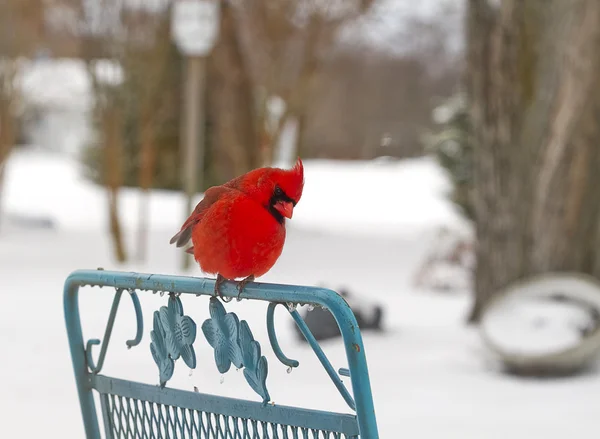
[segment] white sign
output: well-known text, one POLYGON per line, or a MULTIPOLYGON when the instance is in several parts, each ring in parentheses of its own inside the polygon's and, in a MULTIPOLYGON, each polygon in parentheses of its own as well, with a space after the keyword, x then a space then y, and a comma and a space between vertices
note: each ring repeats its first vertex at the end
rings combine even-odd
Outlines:
POLYGON ((173 4, 172 17, 172 27, 173 37, 178 47, 185 55, 192 56, 204 56, 208 54, 214 46, 218 35, 219 21, 219 0, 178 0, 173 4))

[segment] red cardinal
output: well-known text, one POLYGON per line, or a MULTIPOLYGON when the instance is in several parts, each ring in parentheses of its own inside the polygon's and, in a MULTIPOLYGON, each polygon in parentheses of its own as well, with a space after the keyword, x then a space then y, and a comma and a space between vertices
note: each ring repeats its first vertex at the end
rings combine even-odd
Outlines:
POLYGON ((170 243, 176 243, 177 247, 185 246, 191 238, 193 246, 185 251, 192 254, 204 272, 217 275, 214 294, 222 297, 219 288, 223 281, 243 278, 237 285, 240 294, 246 284, 263 275, 271 269, 281 254, 286 236, 285 219, 292 218, 293 209, 300 200, 304 184, 303 165, 299 157, 294 167, 289 170, 265 167, 253 170, 222 185, 209 188, 205 193, 204 197, 185 222, 178 233, 171 238, 170 243))

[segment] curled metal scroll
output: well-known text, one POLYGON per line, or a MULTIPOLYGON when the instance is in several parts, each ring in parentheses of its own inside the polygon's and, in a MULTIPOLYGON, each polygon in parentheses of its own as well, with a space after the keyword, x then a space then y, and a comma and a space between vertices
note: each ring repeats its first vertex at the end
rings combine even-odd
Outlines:
MULTIPOLYGON (((88 367, 93 374, 99 373, 102 369, 114 324, 121 297, 124 291, 122 288, 118 288, 115 294, 103 338, 97 364, 93 359, 92 351, 93 346, 101 344, 100 339, 91 339, 87 341, 85 349, 86 355, 86 359, 88 367)), ((130 348, 137 345, 141 342, 143 334, 143 319, 140 302, 136 292, 130 289, 129 294, 133 303, 136 316, 136 335, 134 339, 126 340, 126 345, 130 348)))
POLYGON ((295 308, 290 308, 283 303, 277 302, 273 302, 269 304, 267 312, 267 327, 270 341, 274 352, 277 357, 282 363, 291 367, 296 367, 300 364, 296 360, 292 360, 283 354, 275 333, 274 324, 274 310, 277 305, 281 305, 285 306, 297 325, 299 329, 313 350, 332 381, 345 401, 352 410, 356 410, 355 402, 322 349, 312 333, 298 312, 295 308))
POLYGON ((299 361, 288 358, 282 351, 277 338, 276 333, 274 326, 274 311, 276 307, 279 303, 271 302, 268 307, 267 312, 267 328, 269 340, 272 348, 276 356, 280 362, 289 367, 294 368, 299 366, 299 361))

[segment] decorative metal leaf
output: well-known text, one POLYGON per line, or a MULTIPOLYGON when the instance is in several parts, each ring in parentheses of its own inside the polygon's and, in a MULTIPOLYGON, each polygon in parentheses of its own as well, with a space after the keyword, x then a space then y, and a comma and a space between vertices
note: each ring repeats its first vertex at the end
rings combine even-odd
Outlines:
POLYGON ((215 347, 214 352, 215 358, 215 362, 220 373, 225 373, 229 370, 231 366, 231 362, 229 359, 228 347, 224 344, 220 344, 215 347))
POLYGON ((266 387, 266 380, 268 372, 268 366, 266 357, 261 356, 261 351, 260 344, 254 340, 252 333, 246 321, 240 322, 240 340, 239 344, 243 354, 244 364, 244 375, 246 380, 253 390, 263 398, 263 402, 266 403, 270 400, 270 396, 266 387))
POLYGON ((228 349, 230 361, 240 370, 244 365, 243 359, 243 355, 238 339, 239 339, 240 323, 238 317, 233 312, 225 316, 225 323, 227 327, 230 332, 230 336, 228 340, 228 349))
POLYGON ((151 345, 151 350, 153 357, 159 368, 160 382, 163 387, 172 376, 174 369, 174 362, 181 357, 187 366, 193 369, 196 367, 196 356, 193 346, 196 336, 196 323, 188 316, 183 316, 183 307, 181 301, 178 297, 171 296, 167 307, 164 306, 154 313, 154 329, 151 333, 152 342, 151 345))
POLYGON ((268 373, 268 364, 267 360, 265 356, 260 356, 256 369, 251 371, 247 368, 244 369, 244 374, 246 379, 250 385, 263 399, 264 405, 270 401, 270 396, 268 392, 266 384, 266 380, 268 373))
POLYGON ((196 366, 196 358, 194 349, 192 345, 190 344, 183 344, 180 351, 181 357, 184 362, 189 368, 194 369, 196 366))
POLYGON ((206 339, 211 347, 216 348, 218 335, 218 329, 213 320, 207 319, 201 326, 202 331, 206 339))
POLYGON ((212 296, 209 305, 209 311, 211 318, 217 321, 218 321, 222 320, 225 316, 226 315, 226 311, 223 305, 218 300, 213 297, 212 296))
POLYGON ((195 322, 188 316, 184 316, 181 320, 180 328, 181 336, 182 340, 187 344, 191 344, 195 341, 197 328, 195 322))
POLYGON ((150 335, 151 337, 151 343, 150 348, 153 358, 159 369, 159 378, 161 387, 163 387, 172 376, 174 371, 174 362, 169 355, 166 345, 164 328, 162 326, 158 311, 154 311, 153 328, 150 335))
POLYGON ((213 348, 215 352, 215 362, 220 373, 225 373, 231 368, 232 359, 235 360, 236 367, 240 367, 238 359, 239 355, 234 352, 237 342, 239 322, 237 316, 233 313, 227 313, 221 302, 214 298, 210 299, 209 310, 211 318, 206 320, 202 325, 202 330, 208 342, 213 348))
POLYGON ((246 321, 240 321, 235 313, 227 313, 222 303, 215 298, 210 298, 209 310, 211 317, 202 324, 202 330, 209 344, 213 347, 217 369, 222 373, 226 373, 233 363, 237 368, 244 368, 244 375, 251 388, 262 397, 265 404, 270 398, 266 386, 266 380, 268 372, 267 360, 261 353, 260 344, 254 340, 252 333, 246 321))

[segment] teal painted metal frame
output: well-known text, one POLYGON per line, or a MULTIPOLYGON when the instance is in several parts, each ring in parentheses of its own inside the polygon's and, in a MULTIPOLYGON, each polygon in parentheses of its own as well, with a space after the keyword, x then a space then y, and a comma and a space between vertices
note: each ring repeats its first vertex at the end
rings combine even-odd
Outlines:
MULTIPOLYGON (((101 438, 93 392, 111 389, 111 393, 125 397, 143 398, 148 401, 196 410, 207 410, 224 415, 319 429, 336 429, 349 437, 359 437, 363 439, 379 439, 365 351, 360 331, 352 310, 341 296, 332 290, 311 287, 260 283, 250 283, 246 285, 241 298, 270 302, 267 311, 267 326, 270 343, 278 360, 289 367, 298 367, 300 363, 285 356, 278 343, 274 327, 274 310, 277 305, 285 305, 289 312, 343 398, 356 415, 333 413, 282 406, 202 394, 126 381, 100 375, 120 299, 125 291, 132 298, 137 324, 135 338, 127 341, 127 346, 132 347, 140 344, 143 333, 143 319, 137 291, 167 292, 177 295, 213 296, 215 279, 97 270, 77 270, 69 275, 64 284, 64 312, 72 360, 83 420, 87 438, 97 439, 101 438), (84 343, 79 309, 79 288, 87 285, 114 287, 116 291, 97 362, 92 358, 92 347, 101 343, 96 338, 84 343), (348 368, 340 368, 337 373, 296 309, 297 304, 323 307, 331 312, 340 329, 348 363, 348 368), (353 399, 337 374, 351 378, 353 399)), ((226 282, 221 287, 224 296, 231 298, 237 297, 238 293, 234 283, 226 282)))

